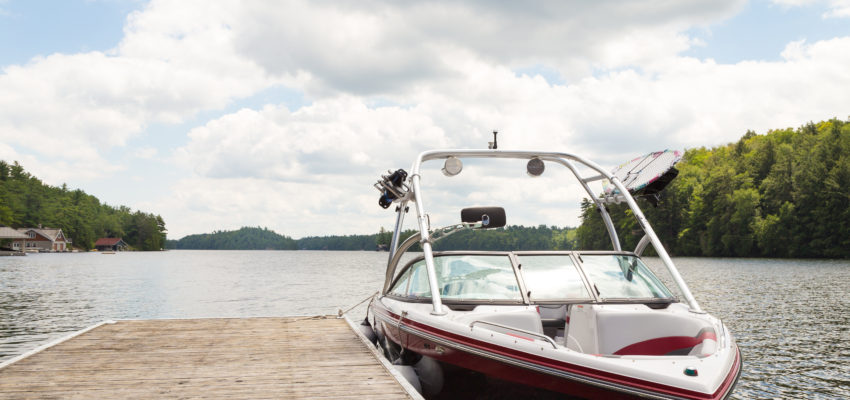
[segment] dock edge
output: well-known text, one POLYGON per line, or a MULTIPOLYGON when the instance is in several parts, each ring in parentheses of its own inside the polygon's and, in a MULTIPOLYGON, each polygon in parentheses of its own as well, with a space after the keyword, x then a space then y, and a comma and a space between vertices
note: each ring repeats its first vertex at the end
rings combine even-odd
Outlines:
POLYGON ((83 329, 69 334, 60 338, 37 347, 34 349, 0 363, 0 370, 19 361, 39 353, 52 347, 72 339, 104 325, 115 324, 116 320, 106 320, 83 329))
POLYGON ((350 328, 370 351, 373 355, 381 364, 405 390, 412 399, 417 400, 425 400, 419 392, 404 378, 400 372, 395 369, 392 365, 363 334, 355 323, 346 315, 340 318, 344 319, 348 324, 350 328))

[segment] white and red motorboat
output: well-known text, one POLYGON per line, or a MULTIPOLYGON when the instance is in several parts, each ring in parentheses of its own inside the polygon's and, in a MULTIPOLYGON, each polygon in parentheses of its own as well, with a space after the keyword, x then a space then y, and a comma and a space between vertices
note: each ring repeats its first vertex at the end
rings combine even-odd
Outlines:
POLYGON ((420 153, 409 176, 402 169, 385 176, 375 185, 382 193, 380 204, 384 209, 395 203, 397 215, 383 290, 371 302, 365 323, 373 328, 375 340, 393 364, 411 366, 426 397, 440 392, 447 363, 520 384, 584 398, 722 399, 729 397, 742 371, 741 354, 731 334, 720 320, 702 311, 633 197, 654 195, 678 173, 673 166, 681 154, 668 151, 649 154, 624 165, 612 173, 574 154, 554 152, 490 150, 442 150, 420 153), (462 208, 460 224, 433 230, 422 198, 420 168, 425 161, 444 160, 443 174, 450 176, 460 173, 463 160, 482 158, 527 160, 527 173, 540 176, 547 164, 567 167, 599 209, 614 250, 538 251, 434 251, 432 243, 459 230, 496 228, 506 225, 505 210, 499 207, 462 208), (622 250, 615 226, 604 204, 611 202, 627 203, 645 236, 633 251, 622 250), (652 245, 683 299, 673 294, 639 257, 647 245, 652 245), (414 203, 419 232, 400 243, 403 220, 410 202, 414 203), (411 259, 402 255, 417 243, 423 252, 411 259), (602 196, 594 195, 591 182, 606 182, 602 196), (581 170, 593 172, 593 176, 583 177, 581 170))

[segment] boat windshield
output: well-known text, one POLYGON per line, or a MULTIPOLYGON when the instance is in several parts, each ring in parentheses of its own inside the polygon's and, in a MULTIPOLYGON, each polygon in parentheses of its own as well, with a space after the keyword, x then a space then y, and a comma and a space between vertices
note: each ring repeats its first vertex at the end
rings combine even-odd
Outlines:
POLYGON ((670 292, 638 257, 625 255, 593 255, 581 254, 581 260, 583 269, 590 283, 597 291, 600 298, 605 299, 645 299, 649 298, 672 299, 673 295, 670 292))
POLYGON ((522 275, 531 301, 553 301, 557 300, 592 299, 570 255, 521 255, 519 259, 522 275))
MULTIPOLYGON (((445 300, 507 300, 522 301, 519 285, 509 257, 505 255, 445 255, 434 257, 435 270, 440 291, 440 297, 445 300)), ((412 298, 431 298, 431 293, 424 259, 415 263, 400 276, 389 292, 393 295, 412 298)))

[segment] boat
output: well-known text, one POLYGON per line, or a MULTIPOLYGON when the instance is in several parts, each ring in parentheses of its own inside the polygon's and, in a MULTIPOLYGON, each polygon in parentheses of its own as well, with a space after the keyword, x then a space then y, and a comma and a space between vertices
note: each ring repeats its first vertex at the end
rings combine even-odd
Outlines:
POLYGON ((436 150, 420 153, 409 170, 388 171, 374 186, 382 193, 378 205, 386 209, 395 204, 395 224, 383 286, 371 301, 361 328, 390 362, 403 371, 426 398, 439 395, 448 375, 464 369, 535 390, 543 390, 584 398, 724 399, 730 396, 742 371, 742 356, 732 334, 721 321, 702 310, 634 198, 658 199, 658 193, 678 173, 674 167, 682 153, 667 150, 636 158, 611 172, 580 156, 565 152, 500 150, 491 143, 490 149, 436 150), (584 189, 599 212, 611 241, 611 248, 563 251, 436 251, 433 244, 459 231, 494 229, 506 226, 506 211, 498 205, 460 208, 460 219, 450 226, 432 229, 422 191, 421 165, 430 161, 443 161, 442 174, 451 177, 461 172, 465 159, 521 159, 529 176, 539 176, 547 167, 564 166, 584 189), (626 203, 644 234, 635 249, 623 249, 606 204, 626 203), (677 291, 676 295, 640 257, 651 245, 677 291), (403 221, 412 207, 419 232, 401 241, 403 221), (421 253, 408 252, 418 243, 421 253), (602 183, 602 192, 590 187, 602 183))

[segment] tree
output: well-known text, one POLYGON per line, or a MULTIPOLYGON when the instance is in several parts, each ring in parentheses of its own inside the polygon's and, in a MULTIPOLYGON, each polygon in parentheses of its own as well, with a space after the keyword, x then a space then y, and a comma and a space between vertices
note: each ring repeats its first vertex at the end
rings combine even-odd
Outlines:
MULTIPOLYGON (((831 257, 850 258, 850 160, 850 122, 832 119, 818 123, 808 123, 797 129, 773 130, 762 136, 750 131, 735 143, 710 149, 689 149, 677 167, 680 174, 662 194, 658 208, 641 207, 663 242, 670 245, 670 252, 679 255, 728 256, 831 257)), ((579 243, 584 249, 604 245, 605 231, 592 203, 585 201, 582 206, 582 225, 576 230, 579 243)), ((621 242, 630 246, 638 237, 633 232, 635 221, 625 208, 611 205, 610 210, 621 237, 621 242)))
POLYGON ((387 231, 381 226, 379 232, 376 236, 376 246, 380 248, 388 248, 391 243, 393 232, 387 231))

